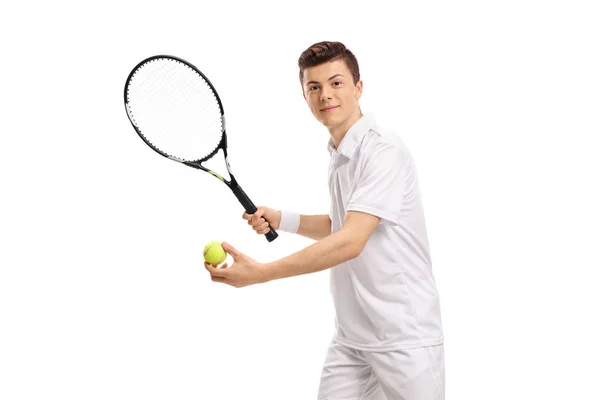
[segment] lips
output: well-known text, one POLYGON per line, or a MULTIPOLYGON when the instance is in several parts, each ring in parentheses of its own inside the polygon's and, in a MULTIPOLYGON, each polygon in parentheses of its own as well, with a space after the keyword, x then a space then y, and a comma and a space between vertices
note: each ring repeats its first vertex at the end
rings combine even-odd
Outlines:
POLYGON ((332 111, 340 106, 328 106, 330 107, 326 107, 322 109, 319 110, 323 112, 328 112, 332 111))

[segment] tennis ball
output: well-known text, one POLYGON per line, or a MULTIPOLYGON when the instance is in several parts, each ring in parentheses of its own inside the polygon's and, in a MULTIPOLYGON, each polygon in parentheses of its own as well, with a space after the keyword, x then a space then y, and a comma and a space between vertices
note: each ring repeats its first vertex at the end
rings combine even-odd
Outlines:
POLYGON ((226 253, 222 247, 221 242, 217 241, 210 241, 204 248, 203 253, 205 261, 213 265, 218 265, 224 262, 226 258, 226 253))

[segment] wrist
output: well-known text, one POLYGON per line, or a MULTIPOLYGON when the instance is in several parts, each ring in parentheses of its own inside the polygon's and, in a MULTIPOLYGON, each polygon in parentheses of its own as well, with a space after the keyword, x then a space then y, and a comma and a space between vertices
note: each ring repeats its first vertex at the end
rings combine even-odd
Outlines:
POLYGON ((279 227, 278 229, 284 232, 293 233, 294 235, 298 231, 300 223, 300 214, 292 211, 280 210, 281 215, 279 227))
POLYGON ((277 262, 275 261, 276 262, 271 262, 263 264, 263 272, 264 270, 263 279, 264 283, 274 280, 279 279, 277 262))

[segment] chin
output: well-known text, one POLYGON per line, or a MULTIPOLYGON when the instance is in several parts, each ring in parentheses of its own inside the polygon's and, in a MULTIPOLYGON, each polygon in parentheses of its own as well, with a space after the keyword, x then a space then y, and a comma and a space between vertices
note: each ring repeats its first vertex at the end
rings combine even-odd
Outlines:
POLYGON ((323 118, 325 119, 320 119, 319 122, 326 127, 329 128, 337 126, 339 123, 340 122, 335 119, 323 118))
POLYGON ((334 118, 329 118, 325 119, 322 123, 329 128, 331 127, 335 127, 341 125, 346 120, 341 116, 337 116, 334 118))

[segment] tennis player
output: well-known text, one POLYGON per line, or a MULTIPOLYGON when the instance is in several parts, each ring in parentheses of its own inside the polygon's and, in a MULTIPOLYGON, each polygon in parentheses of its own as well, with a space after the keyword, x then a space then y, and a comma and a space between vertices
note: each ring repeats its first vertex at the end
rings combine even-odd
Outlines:
POLYGON ((378 124, 372 114, 363 115, 359 103, 363 88, 358 63, 352 52, 339 42, 319 42, 306 49, 298 59, 299 76, 306 102, 313 114, 329 131, 328 150, 330 154, 329 181, 331 204, 329 214, 307 215, 260 206, 255 214, 242 216, 258 234, 268 233, 267 221, 277 230, 301 235, 316 240, 314 244, 296 253, 271 263, 261 264, 224 242, 223 247, 234 259, 233 265, 220 268, 204 263, 213 281, 238 287, 330 269, 330 282, 335 311, 335 332, 326 355, 317 399, 443 400, 445 395, 445 367, 440 304, 433 273, 418 180, 413 158, 399 136, 378 124))

